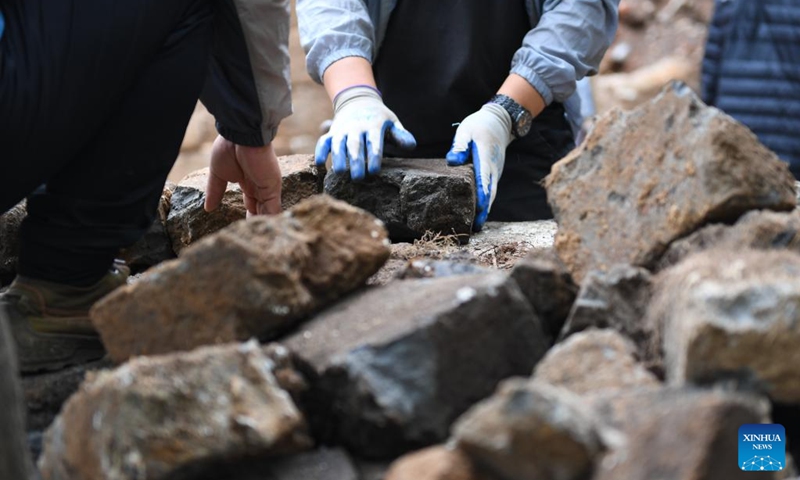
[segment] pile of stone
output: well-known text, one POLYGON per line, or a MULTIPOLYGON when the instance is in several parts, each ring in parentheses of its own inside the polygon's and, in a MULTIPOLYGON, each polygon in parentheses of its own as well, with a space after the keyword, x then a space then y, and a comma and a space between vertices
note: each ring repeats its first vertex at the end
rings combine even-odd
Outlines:
POLYGON ((682 80, 696 91, 700 91, 701 69, 708 27, 714 8, 714 0, 621 0, 619 7, 619 26, 615 40, 602 61, 600 69, 601 75, 592 78, 598 112, 604 113, 615 107, 631 109, 655 97, 664 84, 672 80, 682 80))
MULTIPOLYGON (((553 248, 535 249, 509 271, 430 260, 379 286, 364 286, 390 256, 388 229, 371 214, 325 195, 304 200, 279 216, 240 220, 185 247, 178 258, 162 263, 100 302, 91 313, 113 361, 88 374, 45 433, 39 467, 45 480, 279 479, 360 480, 669 480, 750 478, 737 463, 738 428, 743 424, 784 421, 800 412, 800 217, 796 210, 795 183, 787 167, 738 122, 702 104, 683 84, 673 84, 650 103, 629 113, 615 112, 599 121, 585 143, 556 165, 546 184, 558 225, 553 248)), ((761 472, 758 478, 789 479, 796 472, 790 455, 780 471, 761 472)), ((787 423, 791 446, 800 433, 787 423)), ((30 405, 34 382, 25 380, 30 405)))

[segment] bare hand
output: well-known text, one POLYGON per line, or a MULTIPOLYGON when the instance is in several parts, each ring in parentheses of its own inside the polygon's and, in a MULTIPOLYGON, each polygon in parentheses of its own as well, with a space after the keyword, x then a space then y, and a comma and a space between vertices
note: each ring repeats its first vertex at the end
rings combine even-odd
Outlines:
POLYGON ((220 205, 228 183, 238 183, 242 189, 248 216, 260 214, 276 214, 281 212, 281 195, 282 177, 277 157, 271 144, 261 147, 250 147, 237 145, 218 135, 214 143, 211 155, 210 174, 208 180, 204 209, 208 212, 213 211, 220 205))

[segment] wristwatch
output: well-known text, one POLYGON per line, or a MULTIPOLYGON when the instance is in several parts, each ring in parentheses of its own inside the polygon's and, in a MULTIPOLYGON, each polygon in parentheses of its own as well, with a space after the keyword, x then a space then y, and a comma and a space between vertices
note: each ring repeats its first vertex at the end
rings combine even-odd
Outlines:
POLYGON ((510 97, 502 94, 496 94, 488 103, 496 103, 501 106, 510 114, 512 121, 512 134, 517 138, 523 137, 529 133, 532 121, 532 116, 529 111, 522 106, 510 97))

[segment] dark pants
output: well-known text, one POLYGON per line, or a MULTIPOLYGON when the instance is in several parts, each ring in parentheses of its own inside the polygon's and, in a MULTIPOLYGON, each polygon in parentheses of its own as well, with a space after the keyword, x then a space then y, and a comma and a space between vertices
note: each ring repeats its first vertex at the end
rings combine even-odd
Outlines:
POLYGON ((33 480, 33 470, 26 439, 22 389, 19 381, 17 361, 12 338, 4 313, 0 307, 0 479, 33 480))
POLYGON ((76 286, 92 284, 105 274, 120 248, 134 243, 152 223, 164 183, 177 155, 185 129, 203 85, 211 49, 213 11, 209 0, 0 0, 7 28, 0 42, 0 214, 28 196, 28 216, 22 225, 19 274, 76 286))

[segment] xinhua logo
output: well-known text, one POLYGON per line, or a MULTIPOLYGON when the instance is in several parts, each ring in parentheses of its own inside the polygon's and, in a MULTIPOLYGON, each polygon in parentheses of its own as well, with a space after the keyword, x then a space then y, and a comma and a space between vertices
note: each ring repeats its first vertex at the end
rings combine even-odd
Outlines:
POLYGON ((739 427, 738 458, 740 469, 746 471, 780 471, 786 466, 786 439, 784 426, 777 424, 746 424, 739 427))

